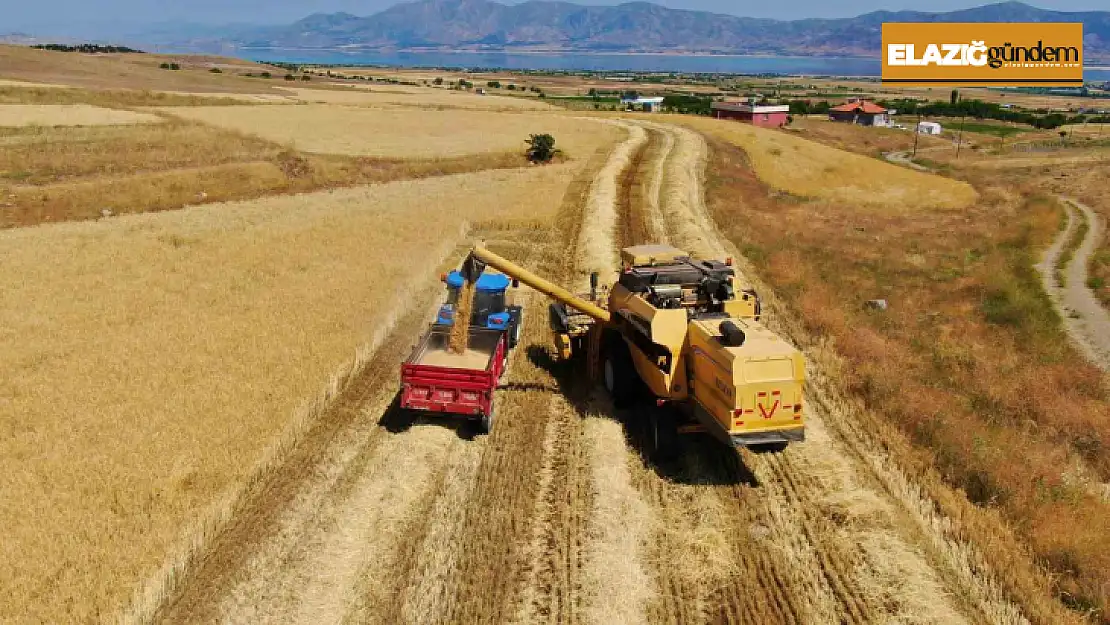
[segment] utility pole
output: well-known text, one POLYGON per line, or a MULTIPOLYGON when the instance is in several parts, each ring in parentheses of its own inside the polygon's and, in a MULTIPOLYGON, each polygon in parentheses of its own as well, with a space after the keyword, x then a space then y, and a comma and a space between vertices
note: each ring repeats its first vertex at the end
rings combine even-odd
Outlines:
POLYGON ((967 116, 961 116, 961 122, 960 127, 958 133, 956 149, 956 159, 958 159, 961 145, 962 141, 962 133, 964 126, 964 122, 967 116))
POLYGON ((920 131, 921 116, 919 112, 918 121, 913 130, 914 134, 914 140, 912 154, 911 158, 915 158, 918 142, 920 131))

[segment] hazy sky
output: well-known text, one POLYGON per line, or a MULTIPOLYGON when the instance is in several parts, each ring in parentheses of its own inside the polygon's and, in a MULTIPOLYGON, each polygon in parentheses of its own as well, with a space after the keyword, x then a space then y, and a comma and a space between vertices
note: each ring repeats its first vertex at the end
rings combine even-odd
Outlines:
MULTIPOLYGON (((312 13, 344 11, 358 15, 369 15, 395 4, 397 0, 190 0, 186 2, 163 0, 4 0, 3 16, 0 20, 0 33, 24 30, 36 35, 52 25, 69 30, 84 23, 91 27, 114 29, 130 26, 175 20, 209 24, 236 22, 263 23, 288 23, 312 13)), ((938 11, 954 10, 989 3, 991 0, 844 0, 836 3, 825 0, 792 0, 788 2, 774 2, 747 0, 655 0, 660 4, 674 8, 705 10, 744 16, 789 19, 805 17, 845 17, 882 9, 892 10, 907 9, 938 11)), ((1042 8, 1061 10, 1107 10, 1107 0, 1043 0, 1030 3, 1042 8)), ((578 0, 583 4, 618 4, 620 0, 578 0)))

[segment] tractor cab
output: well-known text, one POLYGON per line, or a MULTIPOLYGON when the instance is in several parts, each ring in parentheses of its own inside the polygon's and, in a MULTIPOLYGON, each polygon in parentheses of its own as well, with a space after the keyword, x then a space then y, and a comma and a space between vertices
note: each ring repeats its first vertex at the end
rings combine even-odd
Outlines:
MULTIPOLYGON (((509 332, 509 347, 513 347, 519 338, 522 307, 507 305, 506 292, 512 282, 507 276, 499 273, 482 273, 475 282, 474 300, 469 325, 509 332)), ((458 271, 453 271, 443 276, 448 292, 446 302, 439 308, 436 324, 450 326, 455 323, 455 313, 464 281, 462 274, 458 271)))

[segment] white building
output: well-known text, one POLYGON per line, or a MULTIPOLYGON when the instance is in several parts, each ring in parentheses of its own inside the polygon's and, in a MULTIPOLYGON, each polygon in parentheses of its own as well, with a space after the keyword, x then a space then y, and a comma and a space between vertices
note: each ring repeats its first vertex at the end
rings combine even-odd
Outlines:
POLYGON ((917 124, 917 133, 932 135, 940 135, 942 131, 942 127, 939 123, 935 122, 922 121, 917 124))
POLYGON ((638 106, 645 112, 657 112, 664 99, 663 97, 645 97, 627 98, 621 97, 621 104, 625 106, 634 108, 638 106))

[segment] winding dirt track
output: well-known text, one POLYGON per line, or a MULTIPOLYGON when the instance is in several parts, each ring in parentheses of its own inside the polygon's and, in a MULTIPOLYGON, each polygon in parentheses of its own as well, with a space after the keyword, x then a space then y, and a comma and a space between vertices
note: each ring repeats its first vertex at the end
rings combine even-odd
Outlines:
POLYGON ((1064 204, 1068 219, 1067 225, 1044 255, 1041 263, 1037 265, 1045 291, 1052 299, 1068 333, 1076 344, 1089 360, 1105 371, 1110 371, 1110 315, 1087 285, 1087 270, 1090 258, 1101 240, 1103 233, 1103 222, 1094 211, 1078 201, 1061 197, 1060 201, 1064 204), (1064 248, 1073 237, 1082 220, 1089 227, 1068 265, 1059 268, 1063 271, 1066 284, 1061 285, 1056 282, 1055 275, 1064 248))
MULTIPOLYGON (((1026 623, 1018 609, 1002 595, 972 551, 946 537, 944 521, 851 418, 830 377, 812 369, 807 390, 808 440, 777 455, 738 454, 706 439, 690 438, 675 463, 655 467, 643 461, 623 426, 637 415, 615 413, 607 399, 547 354, 546 301, 527 293, 524 333, 497 398, 498 420, 493 435, 470 440, 442 424, 406 424, 390 406, 396 391, 396 370, 440 293, 429 287, 295 452, 187 575, 153 620, 170 622, 377 623, 870 623, 1026 623)), ((578 283, 591 268, 614 269, 617 246, 657 239, 709 253, 737 253, 717 234, 701 196, 707 144, 697 133, 661 124, 629 122, 629 136, 609 153, 599 154, 570 188, 554 230, 530 235, 525 263, 561 281, 578 283)), ((775 300, 766 295, 773 330, 789 329, 789 320, 774 318, 775 300)))

